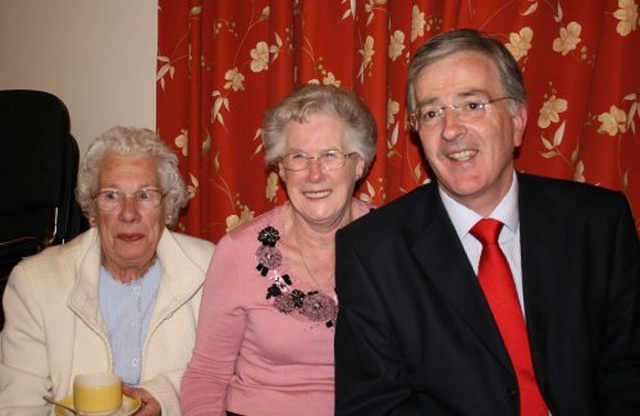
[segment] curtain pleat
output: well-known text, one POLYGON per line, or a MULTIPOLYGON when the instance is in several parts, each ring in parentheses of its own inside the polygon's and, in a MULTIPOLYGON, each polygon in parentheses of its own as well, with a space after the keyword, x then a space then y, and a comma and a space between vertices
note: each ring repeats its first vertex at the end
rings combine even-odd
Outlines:
POLYGON ((370 106, 378 124, 378 152, 371 172, 356 192, 360 198, 381 206, 430 180, 416 136, 409 131, 405 94, 408 63, 416 49, 434 34, 455 28, 472 27, 497 37, 508 47, 522 68, 529 97, 529 125, 515 166, 525 172, 579 181, 623 191, 629 199, 640 228, 640 140, 637 123, 640 118, 640 78, 636 75, 640 62, 638 7, 634 0, 605 0, 590 3, 588 7, 580 0, 550 2, 539 0, 325 0, 159 0, 157 116, 159 133, 179 156, 182 170, 193 197, 178 226, 187 233, 216 241, 228 230, 286 200, 276 175, 265 170, 261 149, 260 126, 265 112, 298 85, 310 82, 337 84, 354 89, 370 106))

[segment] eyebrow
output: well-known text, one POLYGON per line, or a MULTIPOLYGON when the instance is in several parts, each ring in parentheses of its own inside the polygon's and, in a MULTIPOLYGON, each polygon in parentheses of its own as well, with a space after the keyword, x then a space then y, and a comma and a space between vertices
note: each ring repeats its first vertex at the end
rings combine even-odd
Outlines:
MULTIPOLYGON (((490 95, 486 90, 477 88, 469 90, 460 92, 456 94, 456 100, 461 99, 465 99, 471 97, 481 97, 487 100, 490 95)), ((416 108, 421 108, 425 106, 432 105, 436 105, 434 104, 440 100, 436 97, 428 97, 428 98, 420 101, 416 103, 416 108)))
MULTIPOLYGON (((290 149, 284 153, 286 154, 284 155, 295 154, 302 154, 309 155, 309 153, 303 150, 293 148, 295 149, 290 149)), ((342 150, 336 147, 332 147, 330 148, 324 149, 319 152, 319 154, 322 154, 328 152, 332 152, 336 151, 338 152, 342 152, 342 150)))
MULTIPOLYGON (((99 192, 106 191, 113 191, 124 192, 122 189, 116 186, 100 186, 102 187, 98 187, 97 191, 99 192)), ((160 190, 160 186, 151 184, 147 185, 144 185, 140 187, 133 191, 134 192, 145 190, 160 190)))

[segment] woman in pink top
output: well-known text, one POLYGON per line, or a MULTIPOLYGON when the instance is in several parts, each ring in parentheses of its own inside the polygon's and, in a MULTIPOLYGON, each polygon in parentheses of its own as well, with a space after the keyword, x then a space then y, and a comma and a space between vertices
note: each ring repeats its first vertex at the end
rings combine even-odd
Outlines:
POLYGON ((181 404, 184 415, 278 415, 334 415, 334 328, 338 304, 334 289, 334 236, 337 229, 369 212, 370 206, 353 197, 356 184, 367 172, 375 155, 376 124, 371 112, 352 91, 332 86, 308 84, 295 91, 267 113, 263 127, 265 158, 267 165, 277 171, 287 191, 287 202, 236 228, 219 241, 206 277, 193 356, 182 379, 181 404))

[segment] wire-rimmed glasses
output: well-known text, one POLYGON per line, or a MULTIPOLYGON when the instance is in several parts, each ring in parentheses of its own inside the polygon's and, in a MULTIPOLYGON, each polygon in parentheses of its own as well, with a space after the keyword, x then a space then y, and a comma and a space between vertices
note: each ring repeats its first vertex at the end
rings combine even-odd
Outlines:
POLYGON ((132 199, 137 209, 142 211, 155 209, 161 205, 164 198, 168 192, 163 192, 154 188, 143 188, 131 194, 126 194, 118 189, 102 189, 91 197, 96 203, 99 209, 106 211, 112 211, 121 208, 126 199, 132 199))
POLYGON ((411 124, 413 129, 417 131, 425 127, 433 127, 438 125, 444 117, 445 111, 450 110, 454 111, 459 122, 470 122, 481 118, 488 114, 491 104, 501 101, 515 98, 508 96, 499 98, 486 100, 476 98, 465 100, 461 102, 444 106, 424 106, 415 113, 411 115, 411 124))
POLYGON ((330 170, 342 168, 345 164, 347 159, 358 154, 355 152, 345 154, 336 150, 330 150, 321 153, 317 156, 310 156, 302 152, 292 153, 285 155, 280 158, 280 161, 285 169, 291 171, 300 171, 308 168, 312 160, 317 161, 323 170, 330 170))

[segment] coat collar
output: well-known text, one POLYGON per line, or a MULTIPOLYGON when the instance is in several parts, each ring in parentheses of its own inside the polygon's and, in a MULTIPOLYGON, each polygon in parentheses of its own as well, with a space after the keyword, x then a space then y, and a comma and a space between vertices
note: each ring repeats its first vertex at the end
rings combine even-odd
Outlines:
POLYGON ((571 271, 563 271, 560 263, 561 257, 568 254, 558 247, 559 242, 566 240, 567 227, 558 220, 557 198, 550 194, 548 180, 543 178, 519 174, 520 186, 519 201, 523 283, 523 289, 525 293, 525 309, 527 317, 527 327, 532 348, 532 357, 542 385, 547 378, 545 374, 549 367, 547 364, 549 355, 547 348, 553 309, 567 300, 561 295, 566 292, 562 287, 567 281, 560 275, 571 271))
POLYGON ((472 268, 452 223, 445 209, 437 189, 437 184, 425 186, 426 210, 420 214, 424 223, 424 228, 416 233, 412 248, 414 256, 425 272, 426 276, 440 292, 442 297, 446 299, 451 308, 455 310, 470 329, 493 356, 507 369, 511 368, 507 354, 502 345, 501 339, 472 268))
MULTIPOLYGON (((513 370, 481 288, 445 209, 437 189, 437 183, 423 186, 425 204, 415 204, 421 209, 415 209, 406 221, 414 226, 412 249, 414 256, 424 270, 426 275, 486 348, 506 370, 513 370)), ((549 294, 554 292, 553 270, 557 262, 557 251, 554 244, 557 227, 554 223, 554 203, 529 175, 519 175, 519 202, 524 298, 531 343, 541 347, 533 350, 540 355, 547 355, 544 349, 549 313, 549 294)))
MULTIPOLYGON (((162 275, 153 316, 150 325, 150 330, 173 313, 178 308, 189 300, 201 288, 206 270, 202 270, 192 261, 179 242, 176 235, 166 228, 162 235, 157 248, 157 255, 162 268, 162 275)), ((80 260, 76 267, 75 284, 68 299, 68 306, 83 320, 91 327, 103 334, 108 333, 100 312, 98 300, 98 285, 101 260, 101 251, 98 233, 94 227, 86 232, 67 244, 78 244, 80 260)))

